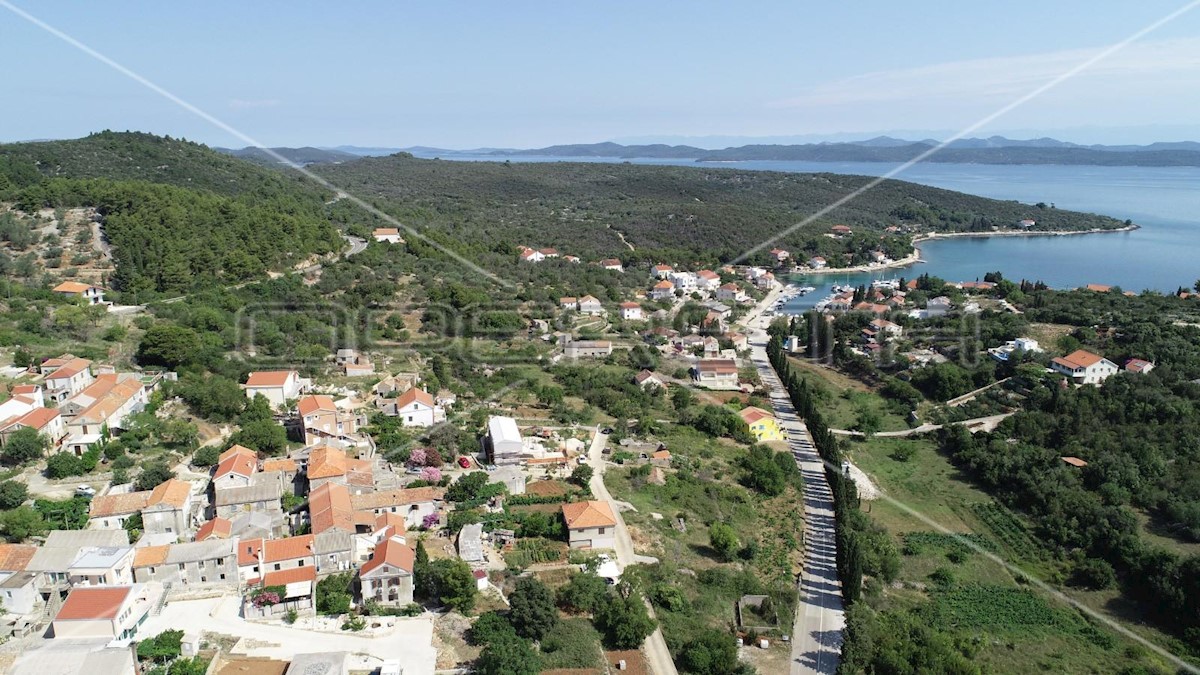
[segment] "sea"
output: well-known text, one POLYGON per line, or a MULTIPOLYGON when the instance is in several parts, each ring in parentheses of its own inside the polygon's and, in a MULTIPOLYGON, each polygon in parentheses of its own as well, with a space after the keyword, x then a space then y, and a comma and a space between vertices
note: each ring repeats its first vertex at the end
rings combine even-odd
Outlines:
MULTIPOLYGON (((909 267, 854 274, 826 274, 792 278, 793 283, 817 288, 811 294, 791 300, 784 311, 802 311, 830 293, 831 285, 858 285, 880 279, 910 278, 925 273, 953 282, 980 280, 986 272, 1000 271, 1006 279, 1041 281, 1054 288, 1071 288, 1091 283, 1119 286, 1125 290, 1174 292, 1179 286, 1190 287, 1200 278, 1200 167, 1113 167, 1041 165, 997 165, 924 163, 906 168, 893 178, 986 197, 1032 204, 1043 202, 1060 208, 1101 214, 1136 223, 1140 228, 1129 232, 1052 236, 935 239, 919 244, 922 262, 909 267)), ((686 159, 632 159, 584 157, 500 156, 459 154, 441 157, 447 160, 537 162, 570 161, 718 167, 743 169, 882 176, 898 168, 895 164, 850 162, 745 161, 698 164, 686 159)))

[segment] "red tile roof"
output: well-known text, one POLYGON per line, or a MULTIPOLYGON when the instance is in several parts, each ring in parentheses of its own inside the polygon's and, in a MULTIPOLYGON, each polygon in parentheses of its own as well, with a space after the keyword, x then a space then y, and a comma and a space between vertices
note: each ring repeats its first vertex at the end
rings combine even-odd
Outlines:
POLYGON ((389 538, 377 545, 372 553, 371 557, 360 569, 360 575, 364 575, 386 564, 412 574, 415 560, 415 550, 396 539, 389 538))
POLYGON ((191 485, 187 482, 172 478, 154 488, 149 497, 147 506, 154 506, 160 504, 165 504, 179 508, 184 506, 190 494, 191 485))
POLYGON ((1103 357, 1084 350, 1078 350, 1066 356, 1053 359, 1054 362, 1072 369, 1079 369, 1089 367, 1103 360, 1103 357))
POLYGON ((250 373, 246 383, 246 387, 279 387, 285 385, 290 376, 296 373, 296 371, 260 371, 250 373))
POLYGON ((54 621, 69 620, 87 620, 110 619, 115 618, 132 590, 132 586, 122 586, 118 587, 76 587, 71 590, 69 595, 56 616, 54 621))
POLYGON ((298 402, 297 406, 300 416, 306 416, 321 411, 337 412, 337 408, 332 398, 326 395, 309 395, 301 398, 298 402))
POLYGON ((581 501, 562 505, 562 510, 568 529, 576 529, 602 527, 615 527, 616 523, 615 517, 608 503, 601 501, 581 501))
POLYGON ((355 532, 354 512, 352 507, 348 488, 342 485, 330 482, 321 485, 309 493, 309 508, 312 534, 318 534, 335 528, 351 533, 355 532))
POLYGON ((170 551, 170 545, 160 545, 136 548, 133 563, 133 567, 137 568, 163 564, 167 558, 170 551))
POLYGON ((257 462, 256 455, 243 452, 233 452, 235 448, 247 449, 235 446, 222 455, 223 459, 219 463, 214 473, 214 480, 229 474, 234 474, 245 477, 249 477, 257 471, 257 462))
POLYGON ((96 496, 91 501, 89 512, 89 518, 100 518, 119 515, 130 515, 139 511, 146 507, 151 494, 150 490, 130 493, 96 496))
POLYGON ((202 541, 210 539, 226 539, 230 538, 232 531, 232 524, 230 520, 220 517, 216 517, 204 523, 199 527, 195 536, 195 541, 202 541))
POLYGON ((262 579, 263 586, 284 586, 288 584, 306 581, 312 582, 316 582, 316 567, 311 565, 283 570, 268 572, 262 579))
POLYGON ((37 553, 39 547, 31 545, 9 544, 0 544, 0 571, 9 572, 15 572, 25 570, 33 556, 37 553))
POLYGON ((397 408, 403 408, 415 402, 431 408, 435 405, 434 399, 432 395, 420 388, 414 387, 408 390, 396 399, 397 408))
POLYGON ((308 534, 280 539, 265 540, 260 538, 240 541, 238 549, 238 566, 257 564, 259 554, 261 550, 264 564, 312 556, 313 550, 314 538, 312 534, 308 534))

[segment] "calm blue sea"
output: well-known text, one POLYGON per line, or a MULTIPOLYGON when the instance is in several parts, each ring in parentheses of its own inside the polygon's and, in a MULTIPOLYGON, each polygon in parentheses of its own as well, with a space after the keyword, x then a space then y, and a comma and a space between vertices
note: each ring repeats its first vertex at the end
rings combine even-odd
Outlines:
MULTIPOLYGON (((1190 287, 1200 276, 1200 167, 1119 167, 951 164, 917 164, 894 178, 999 199, 1052 203, 1061 208, 1098 213, 1136 222, 1142 229, 1126 233, 1049 237, 960 238, 922 243, 922 256, 927 262, 906 269, 871 275, 815 275, 804 282, 819 289, 811 295, 797 300, 794 309, 800 309, 827 294, 829 284, 859 284, 874 278, 910 277, 927 272, 951 281, 975 280, 988 271, 1001 270, 1007 279, 1041 280, 1053 287, 1073 287, 1088 283, 1118 285, 1127 290, 1155 289, 1170 292, 1181 286, 1190 287)), ((897 165, 878 163, 829 163, 777 161, 749 161, 705 164, 701 166, 800 172, 821 172, 881 176, 897 165)), ((558 161, 623 162, 612 158, 568 158, 528 156, 508 160, 537 162, 558 161)), ((690 160, 630 160, 634 163, 695 166, 690 160)), ((503 161, 498 157, 457 155, 442 159, 477 161, 503 161)))

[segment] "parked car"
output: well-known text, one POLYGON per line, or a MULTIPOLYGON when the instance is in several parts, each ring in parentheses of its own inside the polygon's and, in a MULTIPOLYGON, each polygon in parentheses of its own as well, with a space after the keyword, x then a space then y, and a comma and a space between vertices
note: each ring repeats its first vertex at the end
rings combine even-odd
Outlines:
POLYGON ((74 491, 75 496, 90 498, 94 497, 96 493, 95 489, 87 485, 80 485, 76 487, 75 492, 74 491))
POLYGON ((457 462, 460 467, 465 469, 470 467, 470 460, 466 457, 459 457, 457 462))

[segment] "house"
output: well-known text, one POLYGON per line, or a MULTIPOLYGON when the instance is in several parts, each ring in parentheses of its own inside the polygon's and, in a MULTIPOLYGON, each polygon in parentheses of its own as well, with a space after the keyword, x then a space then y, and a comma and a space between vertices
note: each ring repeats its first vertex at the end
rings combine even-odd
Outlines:
POLYGON ((257 584, 266 575, 271 573, 307 567, 315 570, 314 545, 314 535, 309 534, 278 539, 252 539, 240 541, 237 546, 237 561, 239 576, 243 583, 250 585, 257 584))
POLYGON ((542 261, 545 259, 545 255, 536 250, 527 248, 522 248, 519 254, 520 261, 524 262, 537 263, 542 261))
POLYGON ((66 434, 64 419, 58 410, 42 407, 37 407, 23 414, 11 417, 0 422, 0 448, 4 445, 11 434, 23 428, 32 428, 50 441, 51 448, 56 447, 63 441, 66 434))
POLYGON ((753 281, 755 287, 761 290, 769 289, 775 282, 775 274, 768 272, 765 274, 760 276, 753 281))
POLYGON ((567 311, 578 310, 578 298, 573 296, 565 296, 560 298, 560 308, 567 311))
POLYGON ((44 376, 45 395, 51 402, 58 403, 82 391, 94 381, 91 369, 91 361, 80 358, 72 357, 56 366, 48 373, 44 363, 41 371, 44 376))
POLYGON ((852 234, 852 229, 848 226, 842 224, 831 226, 831 232, 835 235, 840 236, 844 236, 852 234))
POLYGON ((603 501, 583 501, 562 504, 562 512, 569 534, 569 545, 571 549, 613 549, 615 545, 616 520, 608 503, 603 501))
POLYGON ((485 454, 489 463, 497 465, 518 464, 523 453, 523 440, 514 418, 502 416, 490 416, 488 423, 488 432, 484 440, 484 446, 485 454))
POLYGON ((374 480, 371 460, 348 457, 345 451, 331 445, 322 445, 313 449, 309 456, 306 472, 311 491, 328 482, 339 483, 355 493, 374 490, 374 480))
POLYGON ((403 538, 390 537, 377 544, 370 558, 359 570, 361 593, 364 601, 370 600, 388 606, 404 606, 413 602, 413 573, 415 561, 415 551, 408 546, 403 538))
POLYGON ((401 236, 398 228, 375 228, 373 232, 373 237, 376 242, 381 242, 391 244, 397 244, 404 243, 404 240, 401 236))
POLYGON ((1030 353, 1028 354, 1036 353, 1041 351, 1038 341, 1030 338, 1018 338, 998 347, 990 348, 988 352, 990 356, 997 361, 1006 362, 1013 354, 1030 353))
POLYGON ((600 315, 605 313, 601 302, 596 298, 590 295, 586 295, 578 300, 578 309, 580 313, 588 315, 600 315))
POLYGON ((143 531, 149 534, 171 534, 179 536, 190 531, 190 519, 192 508, 191 483, 172 478, 157 486, 152 490, 145 506, 142 510, 143 531))
POLYGON ((675 295, 675 288, 673 283, 668 280, 662 280, 653 285, 648 294, 651 299, 658 301, 672 299, 675 295))
POLYGON ((630 321, 639 321, 644 319, 642 308, 637 302, 624 302, 619 304, 620 319, 630 321))
POLYGON ((256 395, 262 394, 274 409, 286 406, 287 402, 297 398, 309 387, 309 381, 301 378, 298 372, 293 370, 285 371, 259 371, 250 373, 246 383, 243 388, 248 398, 253 399, 256 395))
POLYGON ((130 545, 100 547, 90 546, 79 549, 78 554, 67 569, 67 581, 71 586, 110 585, 128 584, 133 582, 132 570, 134 550, 130 545))
POLYGON ((0 544, 0 602, 7 613, 17 615, 31 614, 41 599, 37 586, 37 574, 26 569, 38 550, 38 547, 31 545, 9 544, 0 544))
POLYGON ((717 356, 720 351, 720 344, 718 339, 712 336, 704 336, 702 339, 702 345, 703 355, 709 358, 717 356))
POLYGON ((884 319, 874 319, 868 324, 872 329, 880 333, 885 333, 889 336, 894 337, 900 337, 903 333, 903 329, 900 325, 884 319))
POLYGON ((582 260, 578 257, 573 255, 566 255, 562 257, 564 261, 576 264, 580 264, 582 260))
POLYGON ((855 311, 867 312, 879 316, 884 314, 891 309, 886 305, 877 304, 863 301, 856 304, 851 308, 855 311))
POLYGON ((137 635, 138 627, 145 621, 154 605, 163 593, 162 587, 156 584, 121 585, 73 588, 52 622, 52 631, 54 638, 101 638, 105 640, 128 639, 137 635))
POLYGON ((661 449, 651 453, 649 458, 651 465, 662 468, 665 467, 669 467, 671 464, 672 455, 670 451, 665 449, 661 449))
POLYGON ((204 541, 199 541, 157 546, 147 546, 136 549, 133 565, 134 580, 139 583, 156 582, 171 585, 172 589, 189 586, 218 585, 237 587, 240 582, 237 551, 238 541, 230 539, 212 539, 204 541))
POLYGON ((423 487, 421 488, 398 489, 351 495, 351 504, 355 511, 371 513, 376 516, 392 513, 403 517, 407 528, 414 528, 424 526, 424 519, 429 516, 438 514, 444 497, 444 488, 423 487))
POLYGON ((572 340, 568 338, 564 341, 563 350, 564 357, 571 359, 582 358, 604 358, 608 356, 612 353, 612 343, 609 341, 598 340, 594 341, 590 340, 572 340))
POLYGON ((140 491, 136 492, 111 494, 95 496, 91 501, 89 507, 89 528, 96 529, 121 529, 129 518, 143 510, 148 504, 152 491, 140 491))
POLYGON ((716 273, 710 270, 701 270, 696 273, 697 285, 700 290, 709 291, 714 290, 720 286, 720 276, 716 273))
POLYGON ((761 408, 753 406, 748 406, 737 413, 747 425, 751 434, 757 442, 780 441, 786 440, 783 432, 777 420, 773 414, 761 408))
POLYGON ((204 541, 220 539, 230 539, 232 535, 232 521, 225 518, 217 517, 203 523, 197 530, 193 541, 204 541))
POLYGON ((669 274, 668 279, 678 289, 685 293, 689 293, 697 288, 698 284, 698 278, 694 273, 685 271, 677 271, 669 274))
POLYGON ((297 403, 297 411, 300 425, 302 426, 306 445, 315 445, 324 441, 333 441, 352 447, 357 447, 370 441, 358 433, 361 421, 358 416, 350 412, 339 409, 332 398, 326 395, 305 395, 297 403))
POLYGON ((635 377, 635 383, 644 389, 652 387, 666 388, 666 384, 658 375, 651 371, 643 369, 635 377))
POLYGON ((444 413, 431 394, 422 389, 413 387, 396 399, 395 408, 395 416, 400 417, 403 426, 424 427, 430 427, 444 418, 444 413))
POLYGON ((1070 466, 1077 468, 1085 468, 1088 464, 1086 461, 1080 458, 1072 456, 1064 456, 1060 457, 1061 461, 1070 466))
POLYGON ((249 484, 243 487, 230 487, 214 491, 213 508, 213 516, 235 521, 234 531, 237 532, 236 521, 242 516, 253 513, 262 513, 273 523, 272 528, 281 527, 283 518, 281 501, 283 493, 283 488, 277 476, 263 473, 255 473, 251 478, 249 484))
POLYGON ((715 291, 715 296, 718 300, 723 301, 741 302, 745 299, 745 295, 737 284, 731 282, 722 285, 715 291))
POLYGON ((1057 357, 1051 360, 1051 369, 1066 376, 1075 384, 1099 384, 1119 370, 1116 364, 1100 356, 1084 350, 1078 350, 1064 357, 1057 357))
POLYGON ((672 266, 664 264, 659 264, 652 266, 651 271, 654 277, 658 279, 666 279, 674 270, 672 266))
POLYGON ((1094 292, 1105 293, 1111 292, 1113 290, 1113 286, 1100 284, 1088 283, 1083 289, 1094 292))
POLYGON ((69 450, 80 456, 93 444, 100 441, 106 433, 114 433, 124 428, 129 416, 142 410, 148 402, 148 396, 139 379, 131 377, 120 380, 109 390, 98 398, 94 402, 67 421, 67 437, 64 442, 69 450))
POLYGON ((543 248, 538 251, 546 259, 559 257, 559 252, 554 248, 543 248))
POLYGON ((55 530, 50 532, 27 564, 26 571, 37 574, 39 587, 48 594, 66 587, 70 584, 71 567, 84 549, 124 547, 128 545, 128 535, 124 529, 91 529, 87 530, 55 530))
POLYGON ((827 262, 825 258, 820 256, 812 256, 808 261, 808 266, 813 269, 822 269, 827 266, 827 262))
POLYGON ((372 375, 375 371, 374 365, 368 357, 362 354, 358 350, 352 349, 344 348, 338 350, 335 357, 336 365, 342 369, 343 374, 349 377, 356 377, 372 375))
POLYGON ((769 253, 774 259, 777 264, 782 264, 789 259, 790 253, 783 249, 777 248, 773 248, 769 253))
POLYGON ((927 301, 925 309, 925 318, 942 316, 949 312, 952 306, 951 300, 948 297, 940 296, 927 301))
POLYGON ((251 484, 253 476, 258 471, 257 453, 243 446, 235 444, 220 454, 212 479, 214 490, 219 491, 229 488, 246 487, 251 484))
POLYGON ((619 259, 603 259, 599 264, 602 269, 610 270, 619 272, 623 272, 623 265, 619 259))
POLYGON ((1019 221, 1018 225, 1023 228, 1027 229, 1033 227, 1036 223, 1036 221, 1032 219, 1023 219, 1019 221))
POLYGON ((701 359, 696 366, 696 378, 699 384, 710 388, 725 389, 737 388, 738 382, 738 368, 734 359, 701 359))
POLYGON ((52 291, 65 296, 80 298, 88 305, 104 304, 105 301, 104 296, 105 290, 99 287, 74 281, 64 281, 53 288, 52 291))
POLYGON ((1125 362, 1124 370, 1128 372, 1139 374, 1145 374, 1151 372, 1155 367, 1154 363, 1138 358, 1132 358, 1125 362))

